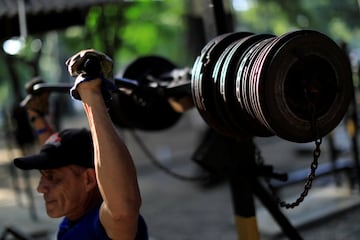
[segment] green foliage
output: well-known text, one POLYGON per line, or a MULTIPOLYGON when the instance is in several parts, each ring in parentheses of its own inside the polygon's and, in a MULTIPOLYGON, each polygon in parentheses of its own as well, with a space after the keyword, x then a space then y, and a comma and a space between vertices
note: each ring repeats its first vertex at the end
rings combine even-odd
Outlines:
POLYGON ((91 39, 90 44, 92 47, 105 52, 116 60, 117 64, 125 64, 139 56, 152 54, 161 55, 171 59, 176 59, 177 62, 184 62, 186 58, 183 51, 185 26, 182 19, 185 9, 182 1, 173 0, 157 1, 144 0, 93 8, 89 13, 86 24, 87 39, 91 39))
POLYGON ((277 34, 285 32, 292 27, 287 15, 277 3, 269 2, 265 2, 255 6, 251 8, 247 11, 240 15, 240 20, 241 28, 244 28, 248 31, 252 31, 258 33, 272 33, 277 34))
POLYGON ((5 62, 5 58, 1 57, 0 60, 0 77, 1 75, 0 82, 0 111, 2 111, 4 107, 4 106, 8 106, 11 104, 12 98, 13 97, 10 90, 10 86, 9 75, 6 67, 7 67, 6 63, 5 62))
POLYGON ((278 35, 294 29, 311 29, 320 31, 339 41, 346 41, 353 47, 360 47, 360 41, 353 33, 358 31, 360 25, 359 12, 359 7, 356 0, 345 0, 341 1, 337 0, 279 0, 259 0, 247 1, 251 4, 251 8, 246 11, 236 13, 239 20, 239 28, 257 32, 270 32, 278 35))

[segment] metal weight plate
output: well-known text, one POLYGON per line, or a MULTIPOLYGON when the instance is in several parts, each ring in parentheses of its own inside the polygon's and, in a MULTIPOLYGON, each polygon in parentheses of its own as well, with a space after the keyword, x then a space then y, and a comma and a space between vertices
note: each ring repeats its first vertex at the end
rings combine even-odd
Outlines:
POLYGON ((223 40, 231 35, 231 33, 226 33, 228 34, 223 34, 216 37, 207 43, 205 47, 202 49, 200 57, 198 56, 193 67, 193 72, 191 82, 191 86, 194 103, 197 109, 204 120, 207 124, 220 133, 227 135, 227 131, 225 126, 220 120, 213 117, 211 111, 212 107, 208 102, 212 100, 212 91, 210 79, 208 77, 208 73, 213 66, 216 59, 215 54, 210 54, 215 47, 223 40))
POLYGON ((351 99, 352 91, 352 84, 351 69, 349 61, 344 51, 338 47, 336 43, 326 36, 318 32, 309 30, 302 30, 293 32, 280 36, 279 40, 268 53, 268 61, 264 63, 266 70, 260 81, 262 87, 264 107, 267 120, 278 136, 287 140, 295 142, 309 142, 315 139, 326 135, 337 126, 344 116, 347 110, 351 99), (316 119, 316 130, 312 129, 312 118, 316 119))
POLYGON ((265 101, 264 96, 264 85, 262 81, 262 77, 267 71, 266 67, 271 55, 270 53, 277 50, 276 46, 281 45, 282 43, 287 41, 287 39, 291 37, 290 34, 286 34, 280 37, 275 37, 269 41, 262 45, 261 49, 257 52, 256 56, 253 60, 253 64, 251 72, 249 76, 248 82, 252 82, 252 90, 249 90, 246 96, 245 100, 248 100, 248 104, 252 114, 257 120, 261 124, 274 134, 276 133, 269 122, 269 115, 265 114, 268 112, 266 99, 265 101))
POLYGON ((236 74, 237 72, 235 87, 238 104, 243 111, 248 120, 249 130, 253 132, 255 136, 270 136, 276 134, 264 115, 264 104, 262 100, 263 91, 262 87, 259 83, 259 76, 263 75, 264 71, 266 71, 261 64, 267 56, 268 52, 276 42, 281 41, 273 35, 261 39, 254 43, 246 50, 238 63, 236 74))
MULTIPOLYGON (((243 32, 238 35, 239 39, 235 40, 235 41, 228 45, 218 58, 213 69, 212 75, 211 77, 214 84, 214 88, 212 89, 214 98, 212 99, 214 100, 213 105, 215 109, 213 113, 215 117, 221 119, 223 123, 227 128, 231 129, 231 135, 236 137, 245 136, 249 136, 246 130, 247 128, 246 126, 241 124, 237 121, 233 121, 229 115, 229 113, 226 109, 226 103, 222 97, 221 92, 221 74, 224 68, 227 68, 227 65, 225 64, 225 60, 227 56, 235 46, 237 42, 246 37, 253 34, 247 32, 243 32)), ((232 79, 227 79, 230 80, 232 79)))
POLYGON ((238 63, 241 58, 251 45, 266 37, 262 36, 253 34, 236 42, 235 46, 231 50, 224 60, 224 66, 222 69, 220 76, 220 95, 222 99, 223 106, 229 118, 239 126, 246 130, 249 135, 264 135, 262 130, 256 122, 248 116, 249 115, 240 108, 237 103, 235 86, 236 78, 236 70, 238 67, 238 63))
POLYGON ((201 53, 196 59, 193 66, 192 70, 191 87, 193 99, 194 103, 201 115, 206 115, 206 109, 204 103, 204 94, 202 90, 202 76, 204 67, 207 65, 210 60, 208 56, 208 53, 212 47, 213 47, 221 40, 229 34, 225 34, 218 36, 210 41, 205 46, 201 51, 201 53))
POLYGON ((264 40, 256 46, 256 49, 248 65, 249 70, 246 79, 245 91, 248 92, 244 98, 245 102, 247 102, 248 110, 252 117, 254 118, 271 132, 275 134, 271 126, 267 121, 263 113, 262 94, 260 82, 258 77, 264 70, 261 64, 263 60, 267 57, 266 53, 277 40, 276 38, 271 38, 273 39, 268 39, 264 40))
POLYGON ((126 128, 130 128, 153 131, 154 130, 162 130, 171 127, 178 121, 181 116, 181 114, 174 111, 168 102, 166 97, 161 94, 162 93, 146 87, 153 81, 171 81, 162 79, 161 75, 167 73, 176 68, 176 66, 165 58, 158 56, 145 56, 137 59, 128 65, 122 73, 120 77, 138 81, 140 87, 135 89, 129 94, 123 91, 119 91, 113 94, 113 98, 111 106, 109 108, 109 113, 114 123, 120 127, 126 128))
POLYGON ((216 116, 216 110, 214 103, 215 96, 213 95, 213 91, 215 87, 214 82, 211 77, 212 72, 215 64, 218 58, 228 45, 240 38, 245 33, 228 33, 216 37, 207 44, 202 51, 200 56, 197 59, 193 67, 193 72, 191 81, 191 85, 192 93, 195 105, 198 110, 200 114, 207 124, 213 128, 220 133, 226 135, 232 135, 232 130, 226 125, 222 119, 216 116))
POLYGON ((229 67, 222 74, 222 96, 228 100, 226 105, 227 109, 230 113, 230 116, 241 124, 245 125, 250 134, 257 136, 270 136, 274 134, 267 128, 258 122, 251 110, 248 101, 249 97, 251 94, 249 87, 253 84, 247 80, 252 69, 251 62, 256 55, 256 53, 260 50, 258 45, 263 42, 274 38, 274 35, 264 34, 258 34, 246 38, 239 42, 234 51, 230 54, 226 60, 229 67))
POLYGON ((226 56, 219 76, 219 96, 223 105, 224 110, 228 116, 231 122, 239 128, 244 129, 248 135, 253 135, 249 130, 247 126, 247 122, 243 120, 245 120, 243 112, 241 109, 237 108, 236 104, 233 104, 236 102, 235 83, 236 78, 235 73, 236 64, 233 64, 234 60, 236 62, 240 59, 237 57, 241 56, 246 49, 247 48, 243 49, 238 46, 247 41, 247 39, 252 38, 254 34, 241 39, 235 43, 226 56))

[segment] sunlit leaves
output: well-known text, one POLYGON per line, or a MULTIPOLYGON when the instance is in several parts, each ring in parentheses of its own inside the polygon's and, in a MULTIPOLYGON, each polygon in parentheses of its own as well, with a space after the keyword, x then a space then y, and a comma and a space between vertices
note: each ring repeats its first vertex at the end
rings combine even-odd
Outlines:
POLYGON ((258 33, 274 33, 276 34, 283 33, 292 27, 287 15, 280 6, 276 3, 270 1, 268 2, 255 5, 247 11, 241 14, 239 23, 240 27, 245 26, 248 31, 252 31, 258 33))
POLYGON ((354 47, 360 47, 360 42, 354 33, 358 31, 360 25, 359 8, 357 1, 349 0, 338 1, 338 0, 280 0, 258 0, 252 2, 251 8, 246 11, 236 12, 239 26, 238 28, 256 32, 271 32, 277 34, 282 34, 295 28, 302 29, 311 29, 320 31, 335 39, 346 41, 354 47))

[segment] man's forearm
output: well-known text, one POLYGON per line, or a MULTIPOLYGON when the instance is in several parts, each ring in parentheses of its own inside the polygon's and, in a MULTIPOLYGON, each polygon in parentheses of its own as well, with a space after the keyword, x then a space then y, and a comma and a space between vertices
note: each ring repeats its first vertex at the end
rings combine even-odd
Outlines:
POLYGON ((98 181, 99 188, 107 205, 114 214, 126 214, 126 211, 133 211, 139 208, 140 204, 140 198, 135 167, 130 154, 124 143, 117 133, 107 112, 107 110, 100 91, 96 93, 87 90, 83 91, 79 90, 81 97, 88 120, 94 143, 95 161, 95 165, 98 181))

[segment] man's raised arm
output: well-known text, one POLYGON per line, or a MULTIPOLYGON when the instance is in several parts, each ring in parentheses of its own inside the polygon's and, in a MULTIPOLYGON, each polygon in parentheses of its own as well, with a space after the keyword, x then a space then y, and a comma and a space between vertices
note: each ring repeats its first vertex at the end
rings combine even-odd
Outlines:
MULTIPOLYGON (((107 111, 106 100, 104 94, 104 79, 101 77, 95 77, 90 80, 83 76, 77 76, 73 97, 79 98, 83 102, 83 106, 88 119, 90 130, 93 138, 95 167, 99 189, 104 201, 100 210, 100 220, 110 238, 115 239, 135 239, 141 201, 136 172, 132 158, 126 146, 118 134, 107 111)), ((76 61, 87 55, 80 53, 81 56, 76 55, 71 59, 76 61)), ((97 52, 90 54, 102 54, 97 52)), ((104 72, 99 72, 102 76, 104 72)))

